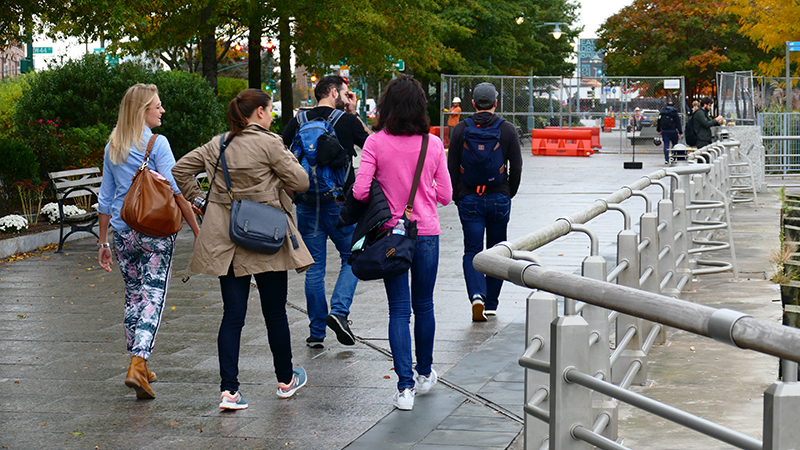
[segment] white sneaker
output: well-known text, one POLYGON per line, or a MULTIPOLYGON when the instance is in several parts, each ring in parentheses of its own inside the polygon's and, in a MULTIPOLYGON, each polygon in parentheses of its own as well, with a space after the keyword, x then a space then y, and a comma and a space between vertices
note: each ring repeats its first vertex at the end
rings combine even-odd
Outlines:
POLYGON ((414 371, 415 389, 414 389, 416 393, 420 394, 424 394, 430 391, 430 390, 438 381, 438 376, 435 370, 431 369, 431 373, 427 377, 421 375, 414 371))
POLYGON ((394 394, 393 401, 394 406, 401 410, 405 410, 409 411, 413 409, 415 393, 413 389, 406 389, 401 392, 398 391, 394 394))

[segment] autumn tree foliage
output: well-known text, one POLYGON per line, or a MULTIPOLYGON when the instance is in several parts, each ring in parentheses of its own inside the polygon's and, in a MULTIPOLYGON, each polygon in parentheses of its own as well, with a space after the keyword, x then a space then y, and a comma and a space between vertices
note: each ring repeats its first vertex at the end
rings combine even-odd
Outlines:
MULTIPOLYGON (((769 53, 772 57, 758 63, 759 71, 766 76, 781 76, 785 74, 785 45, 787 41, 795 41, 800 40, 800 23, 797 19, 800 15, 800 3, 793 0, 730 0, 727 11, 738 19, 740 26, 739 32, 750 39, 762 50, 769 53)), ((791 60, 795 62, 794 76, 800 75, 800 53, 791 53, 791 60)))
POLYGON ((757 69, 759 62, 767 58, 766 53, 739 32, 740 27, 737 18, 726 10, 726 2, 722 0, 634 0, 633 4, 607 19, 599 29, 600 47, 605 49, 608 76, 684 76, 687 84, 687 95, 691 98, 701 95, 710 95, 717 71, 736 71, 757 69))

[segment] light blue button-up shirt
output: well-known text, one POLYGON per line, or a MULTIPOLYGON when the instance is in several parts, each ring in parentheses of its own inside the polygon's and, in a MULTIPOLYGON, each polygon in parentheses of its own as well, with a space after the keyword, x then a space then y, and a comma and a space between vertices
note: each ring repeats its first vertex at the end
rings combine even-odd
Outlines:
MULTIPOLYGON (((98 212, 111 216, 110 226, 116 231, 125 231, 131 228, 121 219, 120 214, 125 195, 130 188, 133 176, 142 164, 149 140, 153 133, 149 127, 145 126, 141 145, 144 150, 138 150, 134 144, 125 163, 117 165, 111 163, 108 156, 109 146, 105 147, 104 164, 102 182, 98 198, 98 212)), ((150 155, 148 166, 149 170, 157 172, 168 180, 175 194, 180 193, 171 171, 176 162, 167 138, 160 134, 156 140, 150 155)))

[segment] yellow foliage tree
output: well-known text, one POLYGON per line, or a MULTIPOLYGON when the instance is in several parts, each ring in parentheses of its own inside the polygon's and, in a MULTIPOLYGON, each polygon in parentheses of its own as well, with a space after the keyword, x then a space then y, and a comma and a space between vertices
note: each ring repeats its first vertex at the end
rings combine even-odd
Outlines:
MULTIPOLYGON (((728 12, 738 17, 741 26, 740 33, 755 42, 759 48, 768 53, 774 50, 782 50, 787 41, 800 40, 800 21, 790 19, 800 17, 800 3, 794 0, 731 0, 727 8, 728 12)), ((785 56, 774 56, 770 61, 759 62, 759 70, 766 76, 782 76, 785 72, 785 56)), ((800 52, 790 54, 791 61, 800 62, 800 52)), ((794 77, 800 73, 800 64, 796 64, 794 72, 794 77)))

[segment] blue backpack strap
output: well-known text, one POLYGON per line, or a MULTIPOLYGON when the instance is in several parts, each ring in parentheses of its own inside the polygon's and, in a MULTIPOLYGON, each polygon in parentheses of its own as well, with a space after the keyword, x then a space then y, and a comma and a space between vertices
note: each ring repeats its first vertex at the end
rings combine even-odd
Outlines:
POLYGON ((302 111, 297 115, 298 129, 299 132, 299 128, 307 122, 308 122, 307 117, 307 111, 302 111))
POLYGON ((492 128, 499 128, 499 125, 506 120, 501 117, 498 117, 498 118, 492 126, 492 128))
POLYGON ((344 111, 338 109, 334 109, 332 113, 328 116, 327 121, 331 123, 334 127, 340 118, 344 115, 344 111))
POLYGON ((474 121, 471 117, 467 117, 469 118, 466 118, 464 122, 465 122, 468 127, 476 127, 476 123, 474 121))

